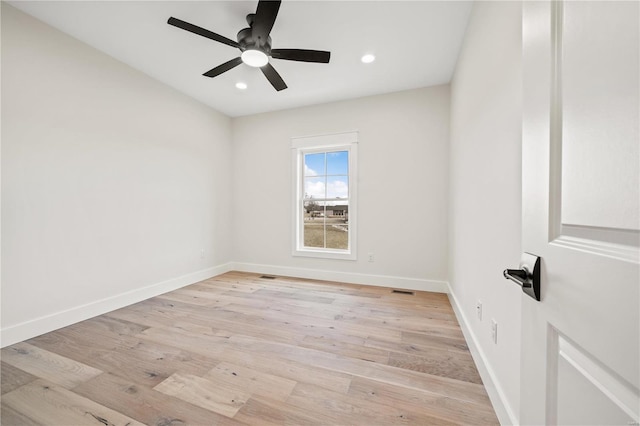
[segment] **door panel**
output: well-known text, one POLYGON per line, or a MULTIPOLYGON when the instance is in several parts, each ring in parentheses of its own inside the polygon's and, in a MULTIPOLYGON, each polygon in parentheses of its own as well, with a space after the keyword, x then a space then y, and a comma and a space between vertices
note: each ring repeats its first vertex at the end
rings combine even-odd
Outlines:
POLYGON ((561 109, 562 169, 561 186, 562 202, 562 224, 606 228, 638 230, 640 213, 639 162, 637 117, 639 113, 638 100, 638 10, 636 2, 611 4, 599 2, 566 2, 559 9, 557 37, 551 41, 559 44, 560 54, 557 59, 561 109), (628 161, 629 157, 637 161, 628 161))
POLYGON ((631 424, 639 421, 640 341, 639 210, 638 73, 639 31, 637 2, 572 2, 524 2, 523 12, 523 250, 542 257, 542 300, 538 302, 525 296, 522 307, 521 420, 523 424, 631 424))
POLYGON ((557 394, 555 411, 558 415, 555 423, 563 425, 590 425, 627 424, 634 415, 632 408, 635 401, 632 389, 626 385, 624 379, 618 377, 605 366, 589 356, 580 348, 554 330, 550 333, 556 338, 557 362, 555 377, 557 381, 550 383, 550 391, 557 394))

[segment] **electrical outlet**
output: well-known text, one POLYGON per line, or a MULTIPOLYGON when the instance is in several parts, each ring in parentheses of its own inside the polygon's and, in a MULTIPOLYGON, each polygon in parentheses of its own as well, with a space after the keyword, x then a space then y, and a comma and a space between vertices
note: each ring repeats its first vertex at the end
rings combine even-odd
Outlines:
POLYGON ((375 258, 374 253, 369 253, 368 256, 368 262, 374 262, 375 258))
POLYGON ((491 334, 494 344, 497 344, 497 328, 498 326, 496 321, 494 320, 496 319, 492 319, 491 330, 491 334))
POLYGON ((482 320, 482 301, 480 300, 478 300, 476 306, 476 310, 477 316, 479 320, 482 320))
POLYGON ((205 250, 203 249, 205 248, 201 249, 200 254, 200 259, 204 259, 205 255, 205 250))

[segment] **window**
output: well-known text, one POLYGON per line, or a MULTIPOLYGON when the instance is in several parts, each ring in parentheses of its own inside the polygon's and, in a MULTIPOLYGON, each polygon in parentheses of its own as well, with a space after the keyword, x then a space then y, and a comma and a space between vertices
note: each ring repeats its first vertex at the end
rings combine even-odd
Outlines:
POLYGON ((357 132, 336 134, 292 139, 293 170, 294 230, 293 255, 314 257, 356 260, 356 229, 355 225, 356 215, 356 176, 357 132))

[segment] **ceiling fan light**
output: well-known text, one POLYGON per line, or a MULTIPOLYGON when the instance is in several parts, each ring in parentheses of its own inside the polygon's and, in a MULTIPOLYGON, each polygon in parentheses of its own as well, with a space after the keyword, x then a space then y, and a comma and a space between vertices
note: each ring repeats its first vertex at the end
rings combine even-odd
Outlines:
POLYGON ((366 55, 362 56, 361 61, 366 64, 371 63, 375 61, 375 55, 371 54, 364 54, 366 55))
POLYGON ((248 86, 246 83, 242 82, 237 82, 235 85, 236 88, 240 90, 245 90, 249 87, 248 86))
POLYGON ((265 53, 259 50, 253 49, 248 49, 241 54, 241 58, 244 63, 252 67, 261 67, 265 65, 269 62, 268 57, 265 53))

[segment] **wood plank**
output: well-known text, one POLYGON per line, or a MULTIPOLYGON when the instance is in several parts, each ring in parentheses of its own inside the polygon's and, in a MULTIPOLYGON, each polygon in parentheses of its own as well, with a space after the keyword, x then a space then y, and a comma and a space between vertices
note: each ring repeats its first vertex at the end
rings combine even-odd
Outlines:
POLYGON ((1 384, 1 394, 4 394, 13 390, 23 385, 31 382, 37 379, 35 376, 4 362, 1 362, 0 380, 1 384))
POLYGON ((247 293, 252 293, 266 286, 257 283, 247 282, 243 282, 239 280, 222 280, 210 279, 185 287, 186 290, 197 291, 214 294, 219 294, 225 291, 232 290, 247 293))
POLYGON ((102 371, 87 365, 42 349, 32 345, 23 342, 2 349, 2 361, 33 375, 45 379, 69 389, 102 373, 102 371))
POLYGON ((363 342, 364 346, 375 348, 385 349, 396 352, 419 355, 427 355, 430 349, 440 349, 454 352, 465 353, 469 352, 468 348, 464 340, 454 339, 436 336, 421 340, 421 344, 409 341, 391 341, 384 339, 373 337, 368 338, 363 342))
POLYGON ((251 396, 248 392, 237 389, 230 386, 222 387, 211 381, 194 375, 176 373, 154 387, 154 390, 180 399, 184 401, 230 418, 232 418, 251 396))
POLYGON ((102 426, 107 425, 142 426, 143 424, 133 419, 88 399, 80 396, 58 385, 39 379, 4 395, 1 402, 14 411, 23 414, 37 424, 48 425, 95 425, 102 426))
POLYGON ((291 393, 297 383, 296 381, 261 372, 254 369, 226 362, 222 362, 206 374, 203 378, 218 384, 229 385, 233 387, 245 390, 252 395, 258 395, 281 401, 285 401, 291 393))
MULTIPOLYGON (((250 322, 245 322, 237 320, 223 319, 218 318, 217 316, 208 320, 200 319, 194 316, 191 320, 194 323, 202 324, 206 323, 215 327, 209 332, 203 330, 200 334, 205 336, 226 337, 238 333, 256 337, 262 337, 269 338, 275 341, 284 342, 294 342, 303 337, 297 330, 290 330, 296 326, 286 327, 279 327, 275 324, 264 321, 254 320, 250 322)), ((184 333, 188 336, 188 332, 185 328, 179 329, 172 327, 154 327, 138 335, 147 338, 151 338, 155 335, 157 340, 165 342, 159 334, 163 329, 170 328, 178 333, 184 333)))
POLYGON ((41 335, 27 342, 40 347, 40 342, 49 342, 52 335, 54 341, 58 339, 65 340, 66 344, 74 346, 74 355, 63 355, 69 358, 85 362, 84 360, 91 359, 108 351, 124 348, 134 347, 139 341, 132 336, 148 328, 131 322, 117 320, 103 315, 57 330, 53 333, 41 335))
POLYGON ((435 337, 444 337, 454 339, 464 343, 464 337, 459 327, 439 327, 433 326, 431 327, 424 327, 424 329, 419 332, 415 332, 403 330, 401 336, 402 337, 401 341, 408 343, 415 343, 427 346, 430 346, 431 339, 435 337))
MULTIPOLYGON (((498 425, 498 421, 492 408, 485 404, 479 404, 463 401, 416 389, 409 389, 361 377, 353 378, 353 380, 348 394, 357 399, 366 400, 376 404, 389 405, 403 409, 425 413, 435 418, 457 423, 475 425, 479 424, 486 425, 498 425)), ((437 420, 432 424, 440 424, 437 420)))
POLYGON ((115 409, 124 414, 147 425, 181 425, 185 424, 198 425, 214 424, 219 425, 234 425, 239 423, 226 417, 192 404, 187 403, 179 399, 138 384, 110 373, 105 373, 75 388, 74 392, 110 408, 115 409))
POLYGON ((97 338, 88 330, 84 334, 80 328, 74 330, 74 334, 68 335, 69 330, 63 330, 31 340, 33 344, 66 357, 74 357, 83 362, 105 372, 110 372, 127 378, 141 385, 153 387, 177 371, 181 371, 193 374, 203 374, 220 362, 207 356, 191 352, 172 346, 144 340, 134 336, 121 336, 128 344, 124 345, 114 344, 105 336, 97 338))
POLYGON ((388 350, 376 348, 368 347, 361 345, 345 342, 338 339, 326 338, 323 336, 319 337, 311 336, 306 336, 299 345, 301 347, 316 349, 326 352, 352 358, 385 364, 389 363, 389 358, 390 354, 388 350))
MULTIPOLYGON (((374 323, 363 324, 367 321, 365 315, 350 315, 346 312, 338 310, 331 311, 332 307, 324 305, 320 310, 325 314, 317 315, 312 314, 319 309, 312 310, 308 308, 298 309, 287 307, 273 309, 269 307, 261 309, 233 304, 224 306, 226 311, 249 314, 249 318, 253 317, 260 319, 259 323, 264 324, 268 321, 271 327, 276 327, 280 330, 292 330, 296 337, 302 334, 318 336, 329 334, 334 336, 343 335, 366 338, 373 335, 390 339, 401 339, 401 329, 396 330, 381 327, 380 324, 374 323)), ((261 334, 253 335, 260 338, 261 334)), ((296 338, 290 337, 290 342, 296 338)))
POLYGON ((341 320, 347 322, 356 322, 361 326, 367 326, 371 328, 385 329, 389 328, 393 329, 423 333, 435 327, 459 329, 457 322, 453 314, 443 313, 437 313, 425 311, 424 313, 418 311, 413 317, 398 317, 390 319, 378 318, 374 315, 366 317, 358 315, 342 316, 341 320))
POLYGON ((189 294, 185 294, 185 292, 181 292, 175 291, 176 292, 167 293, 156 297, 159 299, 161 299, 185 303, 200 306, 211 306, 214 304, 211 298, 204 297, 200 295, 189 294))
POLYGON ((322 418, 326 418, 328 422, 336 424, 354 424, 407 425, 423 424, 435 425, 453 425, 454 423, 441 418, 434 417, 429 415, 418 407, 400 407, 385 403, 382 399, 372 402, 366 399, 362 399, 349 394, 345 395, 337 395, 330 391, 305 384, 298 384, 287 402, 299 408, 305 412, 313 413, 322 418))
POLYGON ((478 373, 472 358, 468 353, 455 352, 439 349, 425 349, 419 356, 410 354, 392 352, 389 357, 389 365, 401 368, 459 380, 472 383, 482 384, 482 381, 478 373))
POLYGON ((1 424, 8 426, 42 426, 42 424, 37 422, 26 415, 17 411, 14 409, 8 406, 3 402, 0 405, 0 418, 1 424))
POLYGON ((247 298, 245 293, 240 291, 230 290, 222 293, 212 292, 211 300, 216 300, 216 304, 222 304, 228 301, 236 304, 257 307, 263 307, 270 306, 283 308, 294 307, 310 310, 316 310, 321 308, 326 309, 332 309, 332 304, 322 303, 288 298, 286 299, 273 296, 261 295, 261 297, 257 297, 247 298))
POLYGON ((216 359, 199 354, 193 353, 169 346, 141 340, 135 347, 128 349, 118 349, 103 355, 100 359, 100 364, 108 371, 133 380, 143 385, 153 387, 176 372, 201 375, 218 363, 216 359))
POLYGON ((221 353, 227 348, 226 343, 230 337, 223 337, 205 333, 199 334, 187 332, 186 331, 167 327, 152 327, 139 334, 140 338, 145 340, 162 344, 171 343, 179 347, 188 347, 190 351, 202 355, 207 354, 213 358, 218 359, 221 353))
POLYGON ((169 327, 183 330, 194 333, 206 333, 210 334, 215 333, 216 335, 230 337, 229 333, 219 329, 213 328, 209 322, 204 320, 200 321, 196 319, 180 317, 176 318, 172 315, 168 315, 160 310, 150 307, 134 308, 124 310, 119 310, 105 314, 106 316, 119 319, 131 320, 135 320, 149 328, 156 328, 169 327))
POLYGON ((253 293, 247 295, 248 298, 259 297, 263 297, 263 296, 306 301, 310 302, 328 304, 332 303, 335 299, 335 298, 322 295, 309 294, 305 292, 290 292, 262 289, 261 289, 253 293))
POLYGON ((433 375, 357 359, 349 358, 312 349, 305 348, 236 335, 228 339, 228 344, 239 349, 262 353, 267 358, 277 357, 348 374, 355 376, 372 378, 383 382, 416 389, 430 389, 445 396, 478 403, 490 403, 482 385, 462 381, 450 378, 433 375))
POLYGON ((307 383, 339 393, 347 394, 353 376, 305 364, 290 360, 285 360, 275 357, 266 357, 259 353, 246 352, 236 349, 226 349, 216 356, 231 363, 240 365, 279 377, 286 378, 299 383, 307 383))
POLYGON ((228 345, 228 338, 213 336, 206 337, 166 328, 150 328, 140 335, 144 338, 162 342, 167 341, 173 341, 181 345, 186 345, 195 353, 207 354, 216 359, 243 366, 253 368, 259 371, 289 379, 295 381, 308 383, 339 392, 346 393, 349 387, 351 376, 341 373, 320 368, 288 359, 284 359, 260 352, 255 352, 241 348, 228 345))
POLYGON ((268 290, 285 293, 293 295, 303 293, 310 296, 315 296, 337 300, 347 300, 351 298, 379 299, 383 293, 371 287, 349 287, 349 285, 343 284, 333 283, 329 285, 310 281, 300 282, 300 280, 289 280, 276 279, 272 280, 260 280, 257 284, 264 288, 261 290, 268 290))
POLYGON ((293 426, 300 425, 323 425, 332 424, 325 420, 331 413, 325 413, 325 416, 319 417, 314 415, 314 413, 304 412, 294 405, 286 402, 270 400, 266 398, 250 398, 236 414, 233 419, 249 425, 266 426, 276 426, 289 425, 293 426))

